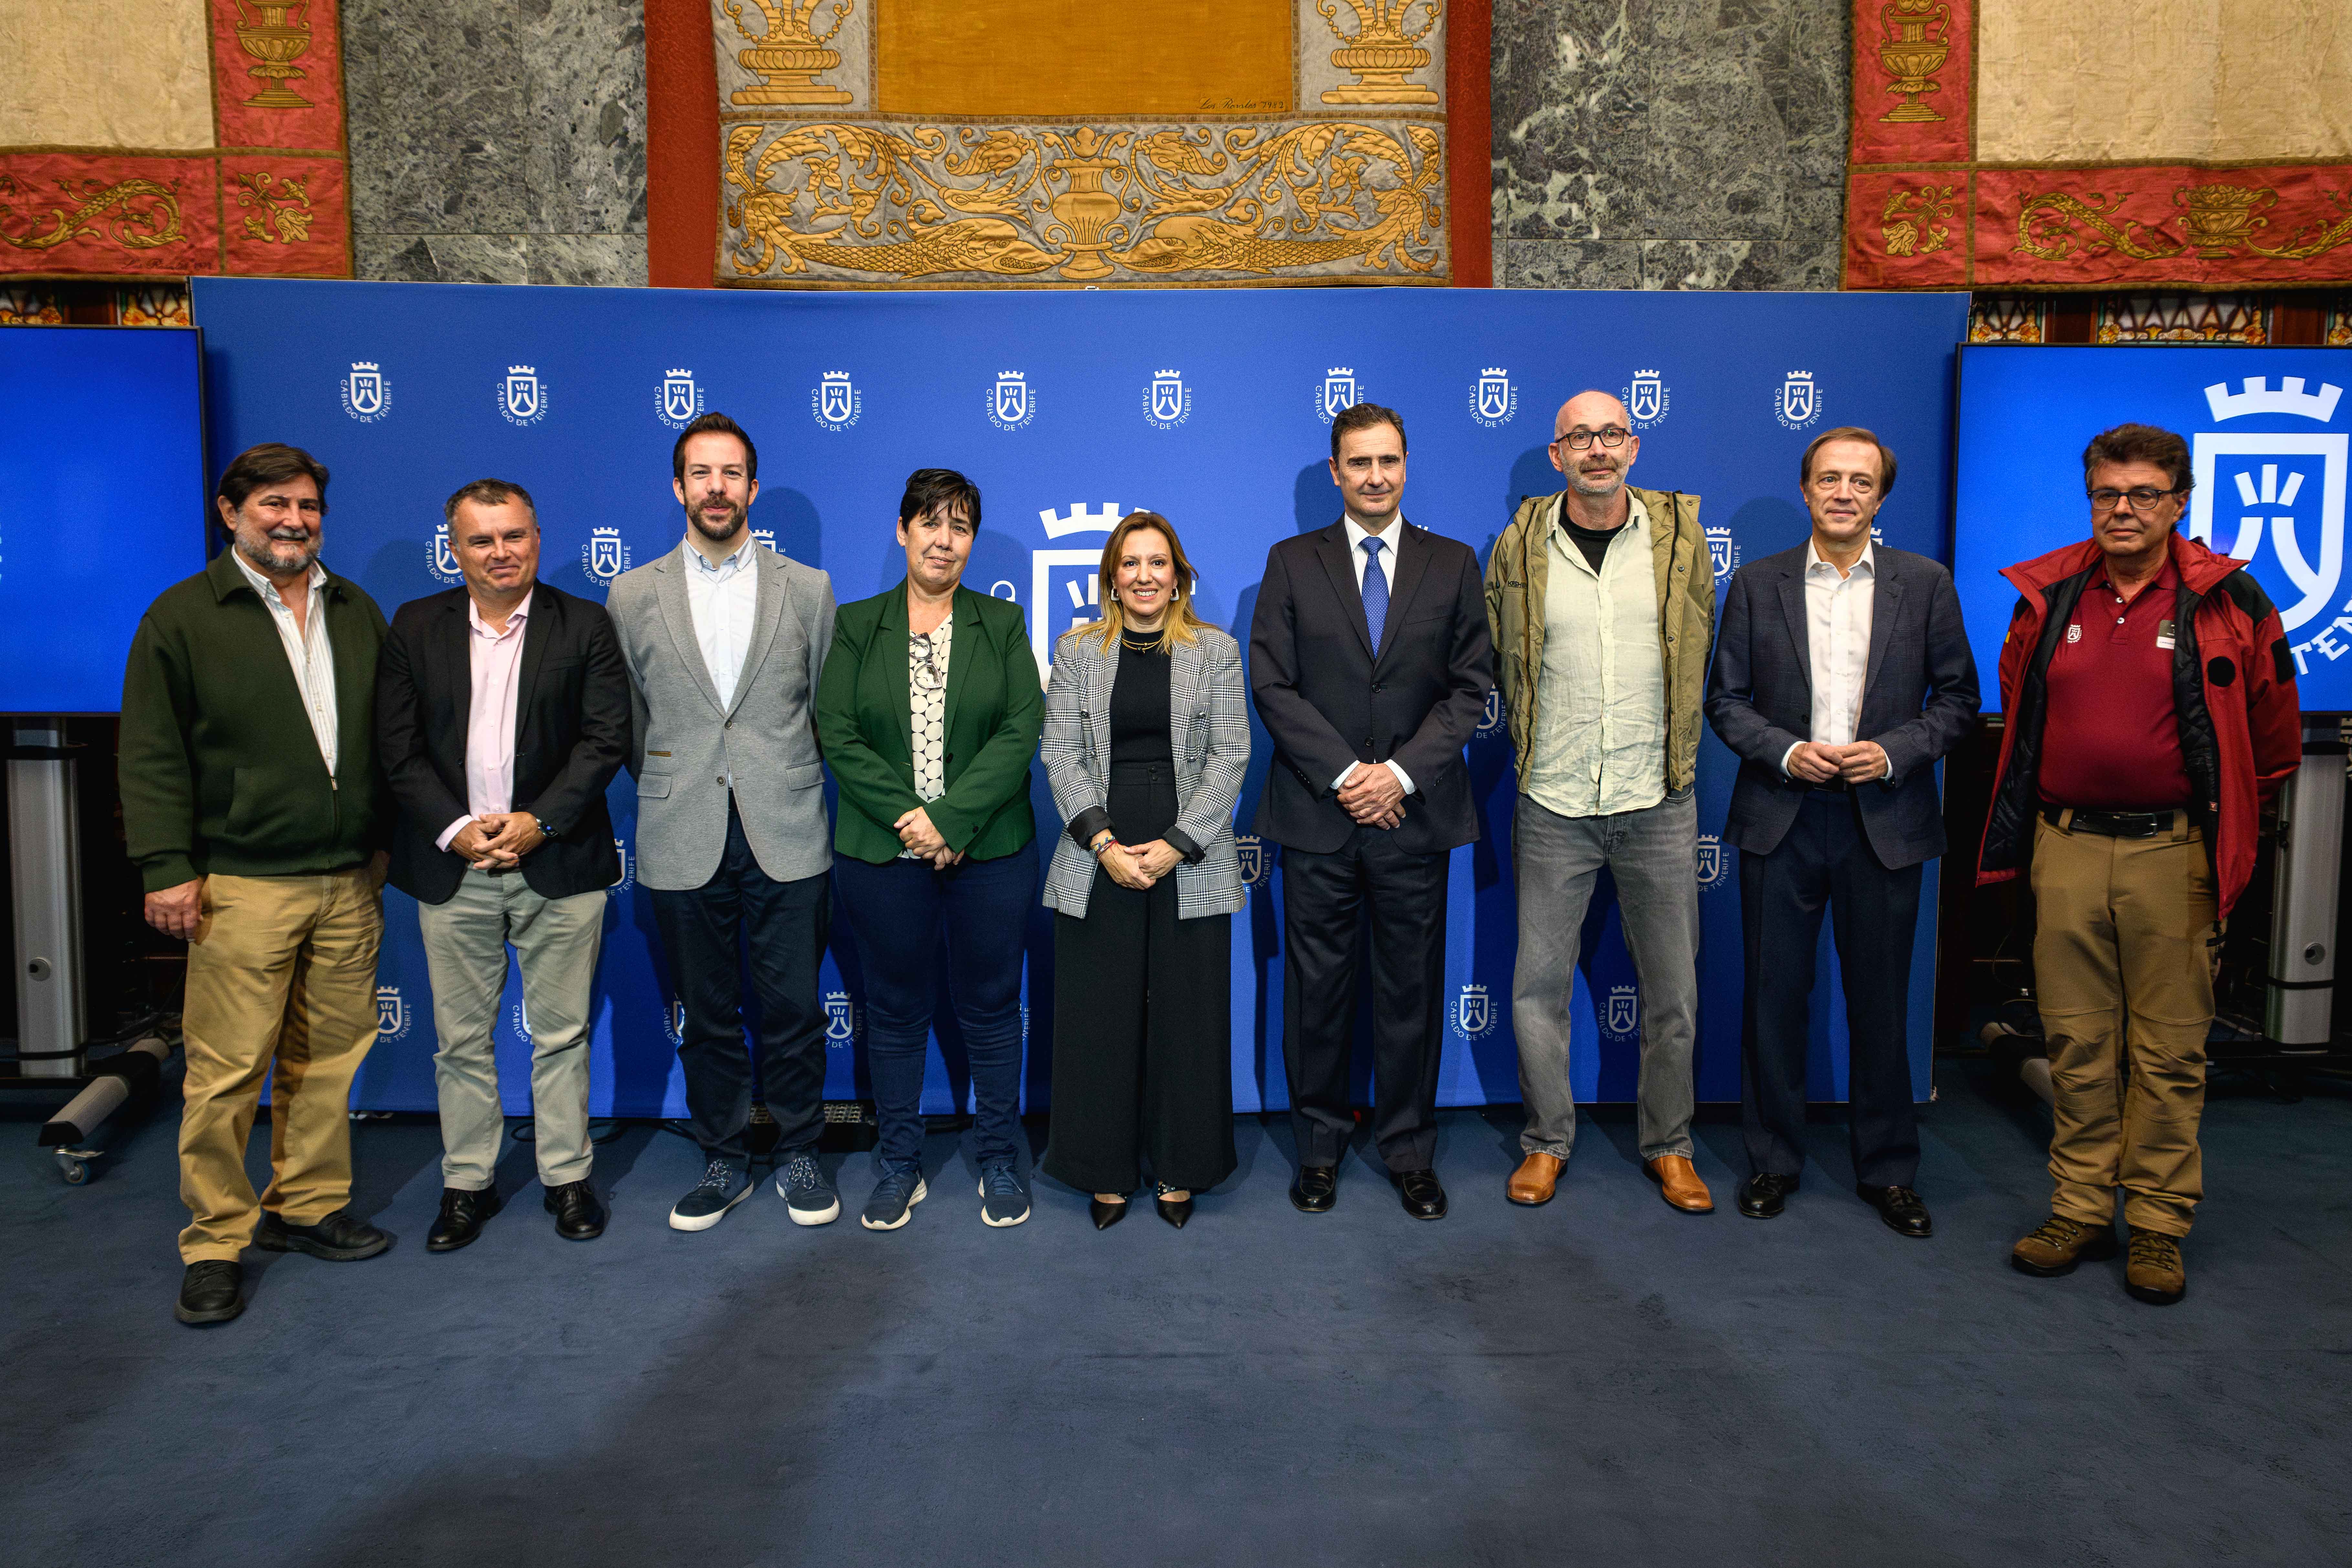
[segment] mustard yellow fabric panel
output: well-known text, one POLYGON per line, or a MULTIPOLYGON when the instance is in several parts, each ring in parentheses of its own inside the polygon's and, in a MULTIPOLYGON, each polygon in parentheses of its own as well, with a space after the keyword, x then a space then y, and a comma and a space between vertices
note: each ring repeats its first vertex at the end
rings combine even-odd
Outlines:
POLYGON ((976 117, 1227 114, 1288 110, 1293 94, 1292 0, 1219 0, 1213 5, 1178 9, 1088 0, 961 0, 950 4, 901 1, 878 7, 875 107, 880 111, 952 119, 976 117))
POLYGON ((2352 159, 2352 5, 2338 0, 1982 0, 1978 25, 1978 160, 1982 163, 2352 159))
POLYGON ((0 146, 195 150, 214 146, 207 15, 203 0, 115 0, 98 7, 52 0, 0 0, 0 146))

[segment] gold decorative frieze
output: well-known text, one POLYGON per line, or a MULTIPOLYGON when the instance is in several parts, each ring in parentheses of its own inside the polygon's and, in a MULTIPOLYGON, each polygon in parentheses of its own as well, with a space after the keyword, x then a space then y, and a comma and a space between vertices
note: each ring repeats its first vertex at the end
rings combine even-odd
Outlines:
POLYGON ((1342 44, 1329 55, 1331 65, 1353 76, 1353 82, 1322 91, 1321 101, 1330 105, 1432 105, 1440 101, 1438 93, 1427 85, 1410 79, 1433 64, 1433 53, 1420 44, 1439 22, 1442 13, 1440 0, 1315 0, 1316 9, 1342 44), (1344 4, 1355 18, 1352 31, 1341 27, 1338 5, 1344 4), (1421 11, 1416 26, 1411 14, 1421 11))
POLYGON ((721 273, 729 282, 796 284, 890 281, 1242 282, 1289 278, 1442 278, 1444 260, 1442 139, 1432 125, 1337 121, 1302 124, 949 127, 845 122, 734 124, 726 133, 721 273))
POLYGON ((855 0, 751 0, 765 24, 758 34, 745 23, 743 0, 719 0, 722 7, 743 37, 756 41, 737 52, 736 62, 760 79, 758 85, 736 89, 729 97, 738 106, 801 105, 838 106, 850 103, 854 95, 845 89, 819 83, 816 77, 843 64, 843 54, 829 47, 849 16, 855 0), (816 13, 828 5, 832 5, 824 32, 815 31, 816 13))

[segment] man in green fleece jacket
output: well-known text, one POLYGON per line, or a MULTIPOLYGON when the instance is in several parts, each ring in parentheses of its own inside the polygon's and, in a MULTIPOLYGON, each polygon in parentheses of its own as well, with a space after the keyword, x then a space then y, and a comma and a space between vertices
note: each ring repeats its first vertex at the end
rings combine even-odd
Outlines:
POLYGON ((243 452, 223 473, 214 503, 233 541, 205 570, 160 595, 141 623, 128 657, 118 753, 127 850, 142 869, 149 923, 190 943, 184 1018, 186 1071, 180 1145, 182 1196, 193 1216, 179 1240, 185 1270, 175 1315, 184 1323, 223 1322, 243 1310, 241 1252, 250 1243, 342 1262, 381 1254, 392 1237, 350 1215, 350 1084, 378 1031, 373 998, 389 811, 374 753, 373 692, 385 619, 366 593, 318 563, 329 471, 300 448, 269 443, 243 452), (244 1169, 262 1084, 273 1067, 272 1184, 258 1200, 244 1169))

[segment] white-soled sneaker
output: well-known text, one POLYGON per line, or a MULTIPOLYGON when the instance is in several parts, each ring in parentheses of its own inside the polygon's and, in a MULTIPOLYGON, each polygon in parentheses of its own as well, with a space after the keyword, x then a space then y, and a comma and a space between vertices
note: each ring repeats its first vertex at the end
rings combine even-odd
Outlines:
POLYGON ((793 1156, 777 1173, 775 1188, 787 1204, 790 1217, 796 1226, 813 1226, 834 1222, 842 1211, 837 1191, 813 1153, 803 1152, 793 1156))
POLYGON ((701 1231, 716 1226, 730 1209, 751 1194, 753 1188, 747 1167, 716 1156, 710 1160, 701 1181, 670 1211, 669 1227, 682 1231, 701 1231))

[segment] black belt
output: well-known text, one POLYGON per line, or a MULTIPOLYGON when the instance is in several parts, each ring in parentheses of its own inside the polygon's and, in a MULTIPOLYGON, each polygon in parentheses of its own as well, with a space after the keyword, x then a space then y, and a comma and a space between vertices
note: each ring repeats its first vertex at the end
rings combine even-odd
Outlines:
POLYGON ((2071 808, 2044 804, 2041 809, 2043 819, 2053 826, 2062 826, 2070 830, 2118 837, 2151 837, 2174 829, 2179 808, 2158 811, 2116 811, 2071 808), (2073 813, 2071 822, 2061 822, 2070 809, 2073 813))
POLYGON ((1852 793, 1852 784, 1841 775, 1826 781, 1810 783, 1808 786, 1811 791, 1826 794, 1844 795, 1852 793))

